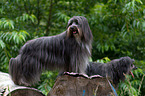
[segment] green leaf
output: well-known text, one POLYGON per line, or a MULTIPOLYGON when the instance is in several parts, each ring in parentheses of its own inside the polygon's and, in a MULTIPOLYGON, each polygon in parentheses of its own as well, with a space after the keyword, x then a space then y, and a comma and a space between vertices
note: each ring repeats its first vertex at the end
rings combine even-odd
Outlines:
POLYGON ((0 46, 2 49, 6 47, 4 46, 6 46, 4 42, 0 39, 0 46))
POLYGON ((142 4, 144 3, 140 0, 134 0, 137 2, 141 4, 142 4))
POLYGON ((35 15, 31 14, 31 16, 29 17, 33 23, 35 22, 37 18, 36 17, 35 15))

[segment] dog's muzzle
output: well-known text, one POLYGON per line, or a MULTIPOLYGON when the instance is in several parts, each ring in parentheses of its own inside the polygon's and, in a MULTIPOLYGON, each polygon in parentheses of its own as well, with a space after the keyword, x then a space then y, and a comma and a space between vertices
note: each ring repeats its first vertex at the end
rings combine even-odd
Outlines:
POLYGON ((78 34, 78 30, 76 26, 71 26, 70 28, 70 32, 72 32, 74 34, 78 34))
POLYGON ((133 66, 133 70, 137 70, 135 69, 139 68, 134 65, 133 66))
MULTIPOLYGON (((134 64, 132 67, 132 70, 136 70, 137 68, 134 64)), ((132 75, 133 79, 134 77, 134 75, 131 71, 130 69, 129 74, 132 75)))

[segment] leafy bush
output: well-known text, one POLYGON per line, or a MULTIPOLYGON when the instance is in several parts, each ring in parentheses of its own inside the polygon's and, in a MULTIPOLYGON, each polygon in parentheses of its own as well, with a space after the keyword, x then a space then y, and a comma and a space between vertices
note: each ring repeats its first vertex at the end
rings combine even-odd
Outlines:
POLYGON ((50 91, 54 84, 55 83, 55 79, 57 79, 58 72, 56 71, 51 72, 53 71, 47 71, 43 73, 40 79, 42 81, 40 83, 34 86, 35 87, 41 91, 42 93, 43 91, 43 94, 47 95, 49 91, 50 91), (40 84, 41 84, 41 85, 40 86, 40 84))
MULTIPOLYGON (((119 96, 141 96, 141 89, 145 74, 141 71, 143 70, 138 68, 137 70, 133 71, 133 73, 135 77, 133 78, 132 76, 126 75, 126 80, 125 81, 120 83, 119 86, 118 90, 119 88, 118 92, 119 96)), ((144 94, 143 92, 142 94, 144 94)))

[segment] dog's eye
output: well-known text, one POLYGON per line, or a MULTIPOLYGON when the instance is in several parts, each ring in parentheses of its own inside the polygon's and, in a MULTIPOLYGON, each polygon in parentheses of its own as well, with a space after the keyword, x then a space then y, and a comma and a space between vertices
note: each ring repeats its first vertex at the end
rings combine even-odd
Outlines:
POLYGON ((78 25, 78 21, 76 19, 75 23, 78 25))
POLYGON ((71 21, 69 25, 72 25, 72 23, 71 21))
POLYGON ((68 26, 72 25, 73 21, 69 21, 68 26))

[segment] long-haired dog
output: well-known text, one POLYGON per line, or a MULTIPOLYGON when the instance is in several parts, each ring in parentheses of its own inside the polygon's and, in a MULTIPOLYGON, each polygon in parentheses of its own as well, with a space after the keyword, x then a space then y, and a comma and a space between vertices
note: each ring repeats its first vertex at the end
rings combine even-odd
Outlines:
POLYGON ((110 77, 114 84, 117 86, 120 81, 121 80, 125 80, 125 78, 124 74, 130 74, 134 77, 132 72, 131 71, 132 69, 136 69, 138 67, 134 66, 133 61, 134 63, 134 59, 132 59, 129 57, 122 57, 119 59, 115 59, 107 63, 100 63, 94 62, 90 62, 89 67, 88 65, 86 72, 87 70, 87 75, 89 76, 96 75, 100 75, 104 77, 110 77))
POLYGON ((22 85, 20 84, 29 85, 33 84, 39 80, 42 71, 45 70, 59 70, 60 75, 64 72, 70 72, 85 73, 86 68, 89 63, 89 58, 91 55, 92 43, 92 39, 93 37, 88 22, 86 18, 81 16, 74 16, 68 21, 67 30, 64 32, 58 35, 53 36, 43 37, 31 40, 24 44, 20 50, 19 55, 15 58, 11 58, 11 59, 9 63, 9 72, 15 84, 22 85))

